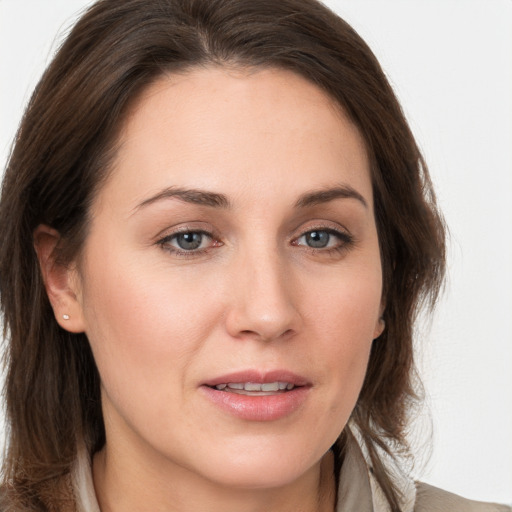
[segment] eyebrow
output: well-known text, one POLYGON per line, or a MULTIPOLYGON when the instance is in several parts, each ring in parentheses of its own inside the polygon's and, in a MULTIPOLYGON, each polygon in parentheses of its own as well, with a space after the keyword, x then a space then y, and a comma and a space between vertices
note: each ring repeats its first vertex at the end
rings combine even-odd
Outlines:
MULTIPOLYGON (((229 199, 223 194, 206 191, 198 189, 193 189, 174 187, 168 187, 162 191, 146 199, 134 208, 134 212, 146 207, 159 201, 172 198, 176 198, 185 202, 198 205, 227 209, 231 207, 229 199)), ((294 206, 299 209, 305 208, 329 202, 337 199, 348 198, 357 199, 365 208, 369 208, 367 202, 363 196, 353 188, 347 185, 341 185, 339 186, 305 193, 299 197, 294 206)))
POLYGON ((135 207, 134 212, 164 199, 175 198, 188 203, 212 207, 228 209, 231 206, 229 200, 225 195, 217 193, 196 189, 189 189, 174 187, 168 187, 157 194, 145 200, 135 207))
POLYGON ((306 193, 299 197, 295 205, 296 208, 305 208, 329 202, 338 199, 348 198, 355 199, 361 203, 366 208, 368 208, 368 204, 364 197, 356 190, 350 186, 346 185, 341 185, 336 187, 323 189, 306 193))

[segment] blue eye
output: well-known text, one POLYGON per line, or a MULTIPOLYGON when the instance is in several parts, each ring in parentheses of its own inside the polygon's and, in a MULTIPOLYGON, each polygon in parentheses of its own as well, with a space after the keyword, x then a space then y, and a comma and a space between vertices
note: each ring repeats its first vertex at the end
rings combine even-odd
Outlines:
POLYGON ((203 239, 203 234, 198 232, 188 232, 184 233, 181 233, 175 236, 174 238, 179 248, 183 250, 194 250, 198 249, 202 245, 203 239))
POLYGON ((160 243, 162 246, 167 247, 171 250, 178 252, 193 252, 208 248, 212 242, 211 236, 205 232, 199 231, 184 231, 165 237, 160 243))
POLYGON ((325 231, 312 231, 303 235, 306 243, 309 247, 316 248, 323 248, 327 247, 329 243, 331 238, 331 234, 325 231))
POLYGON ((314 229, 303 234, 296 240, 295 245, 301 246, 305 246, 312 249, 341 249, 352 242, 351 236, 347 234, 328 229, 314 229))

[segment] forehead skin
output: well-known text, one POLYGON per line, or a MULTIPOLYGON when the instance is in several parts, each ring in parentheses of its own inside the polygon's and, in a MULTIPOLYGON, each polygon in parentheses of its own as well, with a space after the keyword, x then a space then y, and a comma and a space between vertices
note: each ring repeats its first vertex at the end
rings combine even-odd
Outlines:
MULTIPOLYGON (((232 159, 232 172, 245 177, 247 190, 257 185, 261 190, 260 200, 275 193, 280 165, 310 168, 312 176, 318 182, 320 154, 322 165, 332 163, 350 173, 349 179, 361 184, 368 192, 368 203, 373 210, 367 150, 357 128, 334 100, 319 88, 295 73, 280 69, 246 69, 236 70, 219 67, 193 69, 186 72, 162 77, 145 90, 130 109, 120 133, 117 153, 110 178, 120 169, 131 169, 134 190, 141 190, 141 196, 135 199, 136 204, 143 200, 142 191, 147 190, 149 169, 161 171, 172 168, 180 161, 183 176, 193 182, 195 170, 201 169, 200 184, 205 189, 226 188, 218 170, 226 171, 226 156, 236 147, 244 148, 242 158, 232 159), (251 143, 251 130, 257 130, 266 140, 267 148, 263 155, 260 146, 251 143), (281 164, 275 160, 268 162, 265 157, 280 154, 281 164), (169 159, 168 142, 172 141, 172 159, 169 159), (287 119, 282 118, 283 105, 287 106, 287 119), (257 173, 253 173, 256 162, 261 162, 257 173), (289 143, 291 136, 296 143, 292 148, 289 143), (255 96, 260 107, 254 109, 255 96), (269 189, 262 187, 267 182, 269 189)), ((293 192, 284 172, 282 188, 293 192)))

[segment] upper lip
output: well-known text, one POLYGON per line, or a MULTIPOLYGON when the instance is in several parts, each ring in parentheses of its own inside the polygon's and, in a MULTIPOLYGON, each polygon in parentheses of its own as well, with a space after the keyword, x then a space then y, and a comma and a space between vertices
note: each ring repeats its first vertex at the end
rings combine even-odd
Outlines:
POLYGON ((260 383, 262 384, 276 382, 284 382, 292 384, 295 386, 306 386, 311 384, 308 379, 293 372, 279 369, 268 371, 262 371, 253 369, 234 372, 209 379, 202 383, 202 385, 213 387, 220 384, 235 383, 260 383))

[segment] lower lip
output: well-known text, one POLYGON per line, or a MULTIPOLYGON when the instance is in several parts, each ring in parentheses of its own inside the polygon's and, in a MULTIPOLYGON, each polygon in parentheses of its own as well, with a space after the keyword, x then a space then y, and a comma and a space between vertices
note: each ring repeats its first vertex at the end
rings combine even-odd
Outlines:
POLYGON ((259 396, 250 396, 229 392, 222 391, 206 386, 200 388, 213 403, 223 410, 241 419, 251 421, 273 421, 288 416, 298 409, 305 401, 310 388, 306 386, 296 388, 286 392, 273 395, 259 396))

